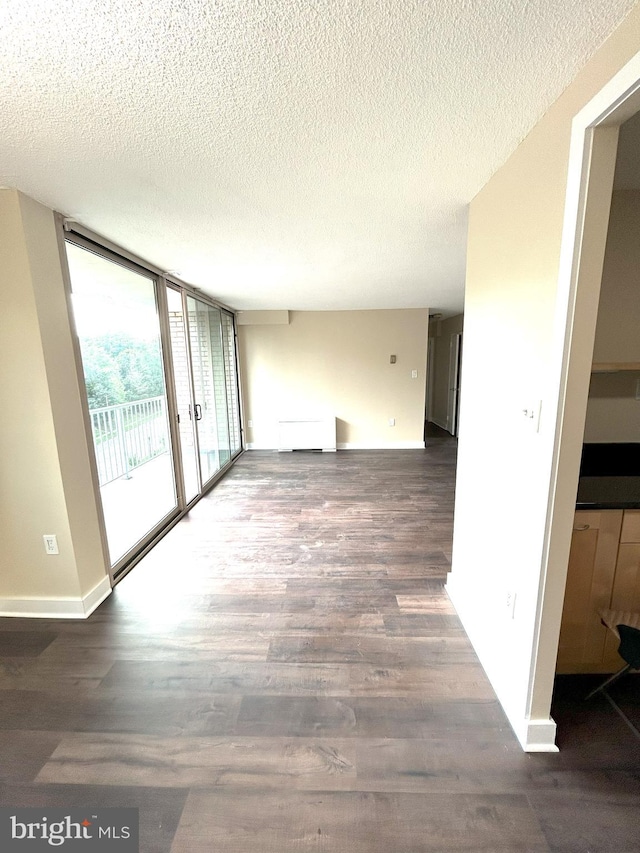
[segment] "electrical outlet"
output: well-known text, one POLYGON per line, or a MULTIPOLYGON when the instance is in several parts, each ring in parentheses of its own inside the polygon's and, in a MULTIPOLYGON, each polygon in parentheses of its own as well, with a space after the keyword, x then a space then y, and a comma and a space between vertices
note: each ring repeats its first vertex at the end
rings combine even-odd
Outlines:
POLYGON ((59 551, 57 541, 57 536, 54 534, 44 534, 43 537, 45 548, 46 553, 50 555, 55 555, 59 554, 59 551))
POLYGON ((418 371, 414 369, 414 370, 411 371, 411 378, 413 379, 417 379, 418 377, 418 371))
POLYGON ((516 593, 513 591, 508 591, 506 595, 505 603, 508 612, 511 619, 515 619, 516 593))
POLYGON ((253 420, 248 420, 248 424, 247 422, 248 428, 253 428, 253 420))
POLYGON ((395 418, 389 418, 389 426, 391 427, 395 426, 395 418))

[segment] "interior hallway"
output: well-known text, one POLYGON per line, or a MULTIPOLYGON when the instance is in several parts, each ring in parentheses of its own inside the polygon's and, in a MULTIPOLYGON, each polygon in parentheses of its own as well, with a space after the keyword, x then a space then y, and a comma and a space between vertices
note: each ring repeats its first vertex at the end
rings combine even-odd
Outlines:
POLYGON ((0 753, 1 805, 138 806, 143 853, 288 853, 307 849, 339 853, 416 853, 424 851, 627 851, 638 850, 639 742, 602 696, 587 707, 566 697, 558 708, 562 752, 553 756, 523 754, 442 588, 450 560, 456 442, 445 437, 429 439, 426 451, 343 451, 336 454, 250 452, 233 469, 118 587, 88 621, 0 620, 0 753))

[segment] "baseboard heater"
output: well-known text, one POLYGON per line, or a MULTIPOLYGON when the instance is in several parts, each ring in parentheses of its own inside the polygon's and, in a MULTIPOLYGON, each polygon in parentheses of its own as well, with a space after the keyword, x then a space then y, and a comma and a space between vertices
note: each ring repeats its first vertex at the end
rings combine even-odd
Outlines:
POLYGON ((336 417, 330 418, 302 419, 285 419, 278 422, 279 431, 278 450, 282 452, 297 450, 321 450, 325 452, 336 452, 336 417))

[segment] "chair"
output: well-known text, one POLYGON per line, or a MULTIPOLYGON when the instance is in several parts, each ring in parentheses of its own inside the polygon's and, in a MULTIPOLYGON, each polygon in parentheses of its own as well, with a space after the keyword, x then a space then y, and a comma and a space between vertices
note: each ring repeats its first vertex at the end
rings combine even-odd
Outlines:
POLYGON ((640 669, 640 613, 636 612, 609 610, 600 610, 599 614, 602 622, 620 641, 618 653, 625 662, 625 666, 609 677, 600 685, 589 693, 585 698, 589 699, 612 684, 628 671, 640 669))

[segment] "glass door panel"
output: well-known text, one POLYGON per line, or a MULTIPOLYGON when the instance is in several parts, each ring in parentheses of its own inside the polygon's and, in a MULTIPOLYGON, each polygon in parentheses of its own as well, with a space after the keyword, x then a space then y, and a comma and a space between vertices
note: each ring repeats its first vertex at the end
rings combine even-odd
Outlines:
POLYGON ((167 287, 167 303, 169 318, 169 327, 172 349, 172 365, 178 415, 178 430, 179 434, 186 504, 190 503, 200 492, 199 468, 195 432, 195 416, 192 398, 190 363, 182 296, 180 292, 167 287))
POLYGON ((155 281, 151 278, 71 243, 67 243, 73 308, 80 345, 105 525, 112 567, 116 564, 177 509, 177 503, 155 281))
POLYGON ((239 399, 236 366, 236 357, 234 323, 233 316, 223 311, 221 316, 222 322, 223 349, 224 357, 228 423, 229 433, 229 443, 231 456, 237 455, 241 448, 240 414, 239 407, 239 399))
POLYGON ((218 308, 209 307, 209 329, 214 385, 214 402, 218 444, 218 470, 230 461, 231 457, 230 440, 228 416, 227 391, 225 363, 225 355, 223 342, 222 319, 222 313, 218 308))
POLYGON ((187 298, 194 392, 194 405, 202 480, 203 484, 213 477, 230 458, 228 428, 226 414, 226 398, 220 310, 190 296, 187 298))

